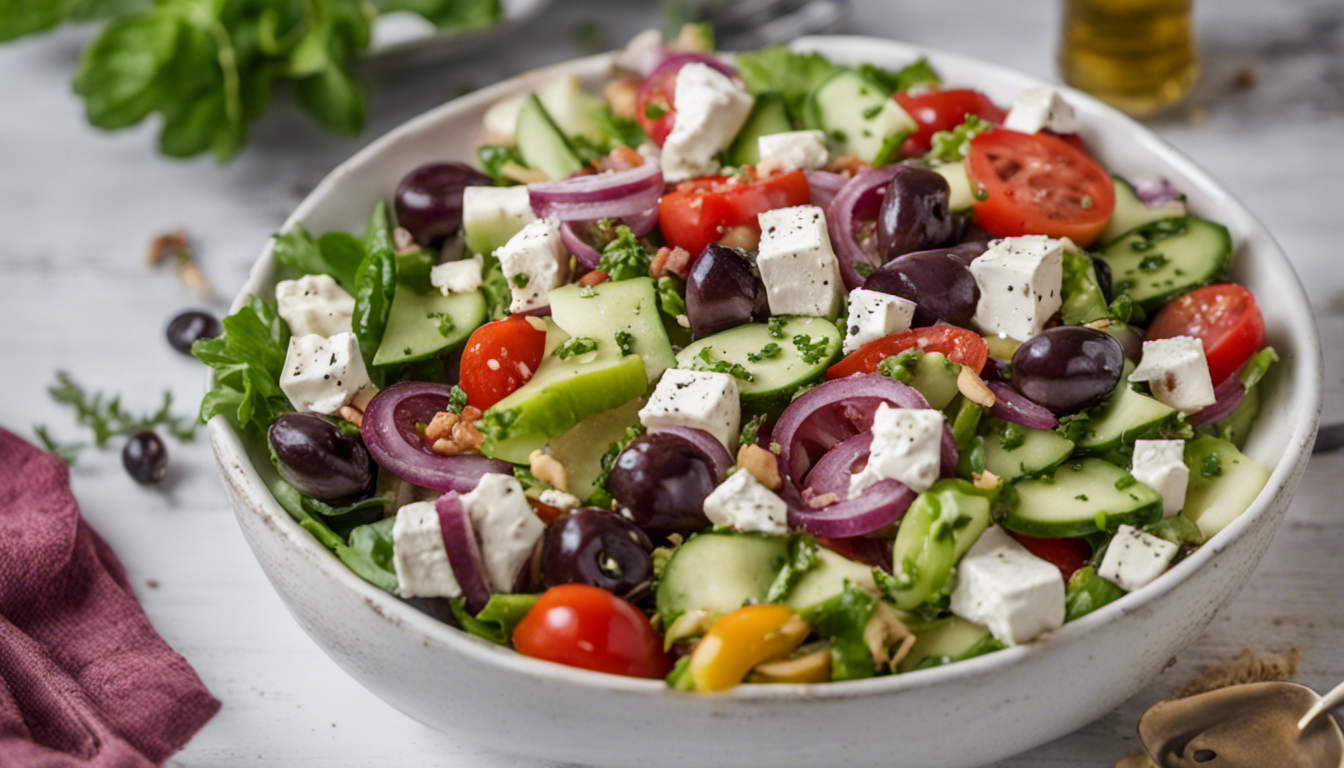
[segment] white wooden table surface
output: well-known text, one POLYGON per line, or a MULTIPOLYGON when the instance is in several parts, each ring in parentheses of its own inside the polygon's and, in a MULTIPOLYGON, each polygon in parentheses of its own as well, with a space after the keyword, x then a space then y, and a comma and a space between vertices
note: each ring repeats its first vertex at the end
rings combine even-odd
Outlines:
MULTIPOLYGON (((193 411, 202 392, 203 368, 164 343, 162 329, 174 313, 200 303, 167 272, 145 267, 144 248, 154 234, 181 225, 191 235, 207 274, 222 295, 231 297, 268 236, 324 173, 371 138, 462 90, 579 53, 571 30, 594 19, 611 45, 660 20, 656 4, 557 3, 517 34, 529 44, 410 74, 374 71, 370 123, 360 139, 344 140, 323 134, 282 104, 254 129, 247 150, 226 167, 205 158, 182 163, 156 155, 150 126, 110 135, 88 128, 69 83, 87 30, 69 30, 0 47, 0 425, 31 438, 34 423, 46 423, 59 438, 84 439, 81 429, 44 392, 58 368, 143 410, 154 408, 165 387, 175 393, 180 413, 193 411)), ((400 714, 346 677, 296 626, 268 585, 236 528, 202 434, 193 444, 169 443, 173 464, 161 487, 140 488, 121 470, 118 446, 85 453, 73 470, 74 489, 87 518, 118 552, 155 627, 193 665, 224 707, 169 766, 426 766, 521 767, 534 765, 464 747, 400 714)), ((1344 172, 1344 6, 1336 0, 1201 0, 1197 9, 1207 72, 1199 92, 1203 121, 1180 117, 1151 123, 1158 132, 1213 173, 1263 219, 1295 263, 1319 316, 1325 342, 1327 422, 1344 402, 1344 278, 1339 191, 1344 172), (1234 88, 1235 74, 1244 68, 1257 75, 1254 88, 1234 88)), ((998 764, 998 768, 1101 768, 1136 750, 1134 727, 1141 712, 1208 663, 1251 649, 1304 649, 1299 680, 1321 691, 1344 678, 1344 532, 1338 510, 1344 453, 1315 457, 1274 545, 1245 590, 1161 677, 1124 706, 1070 736, 998 764)), ((1058 8, 1052 0, 905 2, 856 2, 849 28, 976 56, 1052 79, 1058 8)))

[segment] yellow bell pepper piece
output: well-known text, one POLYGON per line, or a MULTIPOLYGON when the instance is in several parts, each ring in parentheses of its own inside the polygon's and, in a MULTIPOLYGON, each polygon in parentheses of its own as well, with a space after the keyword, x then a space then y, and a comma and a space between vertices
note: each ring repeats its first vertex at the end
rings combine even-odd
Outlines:
POLYGON ((730 689, 743 681, 752 668, 764 662, 784 657, 800 645, 810 632, 810 628, 796 612, 786 606, 770 604, 746 606, 726 614, 715 621, 691 654, 690 673, 696 689, 702 691, 718 691, 730 689))

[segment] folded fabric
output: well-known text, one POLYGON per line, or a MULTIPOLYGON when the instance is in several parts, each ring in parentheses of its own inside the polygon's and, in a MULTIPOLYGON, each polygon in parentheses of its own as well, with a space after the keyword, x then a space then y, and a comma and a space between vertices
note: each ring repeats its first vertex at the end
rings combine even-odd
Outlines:
POLYGON ((149 624, 114 553, 83 520, 69 486, 67 466, 61 461, 0 427, 0 765, 45 768, 136 768, 157 765, 179 749, 220 707, 185 660, 166 645, 149 624))

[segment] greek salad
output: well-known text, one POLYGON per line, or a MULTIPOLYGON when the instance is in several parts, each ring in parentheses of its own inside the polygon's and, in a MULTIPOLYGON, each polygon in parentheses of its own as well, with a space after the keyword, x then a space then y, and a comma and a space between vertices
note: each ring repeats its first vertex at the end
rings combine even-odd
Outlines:
POLYGON ((680 690, 717 691, 748 683, 820 683, 910 672, 1049 637, 1051 631, 1150 583, 1247 509, 1269 472, 1239 450, 1260 407, 1260 380, 1275 359, 1254 295, 1226 277, 1233 246, 1228 231, 1161 179, 1121 179, 1094 160, 1067 99, 1050 87, 1031 88, 1002 106, 967 83, 944 83, 925 59, 893 71, 774 47, 720 59, 695 27, 673 42, 647 32, 615 56, 610 80, 596 91, 565 75, 487 111, 476 164, 436 159, 409 172, 359 235, 292 228, 273 241, 280 277, 273 296, 249 296, 218 338, 197 341, 193 352, 215 370, 202 416, 225 415, 277 469, 270 486, 280 505, 358 575, 472 633, 540 659, 621 675, 661 678, 680 690))

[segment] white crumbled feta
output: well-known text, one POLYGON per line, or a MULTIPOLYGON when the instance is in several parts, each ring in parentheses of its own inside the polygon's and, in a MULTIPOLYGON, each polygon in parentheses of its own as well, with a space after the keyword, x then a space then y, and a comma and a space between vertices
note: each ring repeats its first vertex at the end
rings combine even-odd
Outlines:
POLYGON ((478 540, 487 580, 492 592, 514 592, 518 579, 545 530, 545 525, 537 516, 530 506, 519 482, 511 475, 489 473, 482 476, 476 487, 471 492, 462 495, 461 502, 471 521, 478 540))
POLYGON ((952 613, 970 621, 985 625, 995 638, 1010 645, 1025 643, 1045 632, 1062 627, 1065 615, 1065 584, 1060 570, 1050 563, 1034 555, 999 526, 990 526, 961 560, 956 569, 956 583, 949 602, 952 613))
POLYGON ((1167 569, 1179 550, 1178 545, 1127 525, 1121 525, 1110 541, 1097 572, 1101 578, 1131 592, 1135 591, 1149 584, 1167 569))
POLYGON ((665 57, 664 48, 664 39, 660 30, 648 29, 636 35, 619 51, 613 56, 613 67, 634 72, 646 78, 665 57))
POLYGON ((1154 397, 1168 406, 1189 413, 1196 411, 1213 404, 1216 400, 1202 341, 1189 335, 1174 337, 1143 342, 1140 362, 1129 378, 1129 382, 1147 382, 1154 397))
POLYGON ((758 172, 777 171, 811 170, 823 168, 829 161, 825 131, 813 129, 809 130, 791 131, 759 136, 757 140, 760 158, 757 166, 758 172))
POLYGON ((354 333, 343 332, 329 338, 314 334, 291 337, 279 385, 297 411, 330 415, 349 403, 362 390, 372 385, 354 333))
POLYGON ((704 499, 703 506, 704 513, 712 524, 730 526, 737 531, 752 532, 781 536, 787 534, 787 506, 781 498, 762 484, 749 471, 737 470, 704 499))
POLYGON ((548 488, 541 492, 538 499, 541 503, 556 508, 562 512, 566 512, 579 507, 582 503, 579 498, 564 491, 552 488, 548 488))
POLYGON ((762 232, 757 259, 757 265, 766 290, 770 313, 776 315, 835 317, 845 291, 838 262, 830 242, 824 213, 819 206, 805 205, 767 211, 759 214, 758 221, 762 232))
POLYGON ((1162 496, 1164 517, 1171 517, 1179 513, 1183 507, 1189 479, 1189 469, 1184 462, 1185 441, 1178 439, 1160 440, 1136 440, 1134 447, 1131 473, 1134 478, 1157 491, 1162 496))
POLYGON ((1044 129, 1060 134, 1076 133, 1078 125, 1074 110, 1062 97, 1056 89, 1044 85, 1029 89, 1021 93, 1014 102, 1003 123, 1004 128, 1025 133, 1036 133, 1044 129))
POLYGON ((483 280, 483 258, 478 254, 471 258, 458 260, 436 265, 431 268, 430 275, 431 285, 439 289, 444 296, 456 293, 464 293, 474 291, 481 287, 483 280))
POLYGON ((746 120, 753 106, 753 97, 733 82, 731 78, 704 63, 694 62, 682 67, 677 73, 673 98, 676 117, 673 127, 662 147, 662 167, 665 181, 670 183, 715 173, 720 166, 714 156, 727 149, 746 120))
POLYGON ((933 409, 894 408, 883 402, 875 413, 871 431, 873 436, 868 461, 864 468, 850 476, 850 497, 854 497, 870 486, 884 479, 893 479, 901 482, 917 493, 925 492, 939 477, 941 465, 941 450, 944 428, 944 418, 941 412, 933 409))
POLYGON ((1061 309, 1062 265, 1066 241, 1037 235, 992 240, 984 254, 972 261, 969 268, 979 287, 980 295, 973 321, 982 332, 1024 341, 1042 332, 1047 320, 1061 309))
POLYGON ((401 597, 460 597, 462 591, 451 567, 443 540, 439 517, 433 499, 404 505, 399 508, 393 526, 393 563, 398 583, 398 592, 401 597))
POLYGON ((545 220, 537 220, 528 224, 495 253, 512 294, 510 313, 519 313, 549 305, 549 290, 567 283, 569 275, 569 255, 562 242, 558 224, 545 220))
POLYGON ((720 440, 731 454, 736 444, 740 427, 740 412, 739 393, 736 381, 730 374, 682 369, 667 369, 659 381, 645 406, 638 413, 640 421, 646 428, 671 427, 685 427, 702 429, 720 440))
POLYGON ((917 305, 905 298, 886 293, 861 288, 857 288, 849 293, 846 333, 843 345, 843 353, 848 354, 864 344, 891 334, 908 330, 917 305))
POLYGON ((531 206, 529 192, 525 185, 510 186, 469 186, 463 189, 463 233, 466 244, 473 252, 481 254, 490 253, 507 242, 536 218, 531 206))
POLYGON ((277 313, 288 325, 293 336, 314 334, 328 338, 338 333, 351 331, 354 300, 330 275, 314 274, 291 280, 280 281, 276 286, 277 313))

